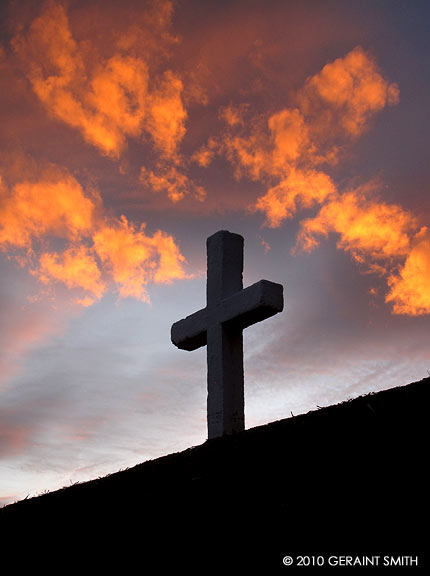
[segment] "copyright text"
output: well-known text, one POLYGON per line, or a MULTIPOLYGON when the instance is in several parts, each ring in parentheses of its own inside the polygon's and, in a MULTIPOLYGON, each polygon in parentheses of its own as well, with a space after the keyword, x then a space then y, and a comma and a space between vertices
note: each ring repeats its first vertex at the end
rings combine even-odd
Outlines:
POLYGON ((395 556, 386 555, 360 556, 338 555, 322 556, 324 555, 312 556, 307 555, 299 556, 291 556, 285 555, 282 561, 285 566, 328 566, 335 567, 340 566, 344 567, 379 566, 395 566, 404 567, 418 566, 419 562, 418 556, 407 555, 395 556))

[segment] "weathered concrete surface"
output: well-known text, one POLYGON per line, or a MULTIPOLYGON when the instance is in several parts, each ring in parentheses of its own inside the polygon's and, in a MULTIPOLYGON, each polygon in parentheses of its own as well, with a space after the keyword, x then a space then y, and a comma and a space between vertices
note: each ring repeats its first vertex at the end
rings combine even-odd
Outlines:
POLYGON ((172 342, 181 349, 191 351, 207 344, 208 384, 207 416, 208 420, 208 439, 242 431, 244 427, 244 386, 243 363, 243 329, 283 311, 283 285, 263 280, 243 290, 243 236, 225 231, 220 231, 207 239, 207 307, 172 325, 171 333, 172 342))

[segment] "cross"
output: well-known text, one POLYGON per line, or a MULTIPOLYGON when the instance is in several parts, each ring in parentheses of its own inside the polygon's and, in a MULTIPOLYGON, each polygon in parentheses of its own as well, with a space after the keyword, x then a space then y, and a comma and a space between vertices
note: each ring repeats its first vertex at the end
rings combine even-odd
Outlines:
POLYGON ((219 231, 207 239, 207 304, 205 308, 173 324, 171 330, 171 340, 178 348, 191 351, 207 344, 207 384, 208 388, 207 407, 208 438, 210 439, 244 430, 244 381, 243 358, 243 329, 283 311, 283 286, 266 280, 262 280, 243 290, 243 252, 244 240, 242 236, 226 231, 219 231))

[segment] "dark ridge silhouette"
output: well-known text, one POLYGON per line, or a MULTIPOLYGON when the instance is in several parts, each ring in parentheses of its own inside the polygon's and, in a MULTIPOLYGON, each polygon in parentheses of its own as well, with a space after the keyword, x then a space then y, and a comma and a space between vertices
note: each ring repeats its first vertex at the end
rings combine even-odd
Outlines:
POLYGON ((84 566, 93 561, 100 569, 118 561, 122 565, 138 561, 138 574, 155 563, 162 573, 194 570, 203 575, 218 567, 226 573, 235 568, 239 574, 246 569, 259 568, 258 575, 294 569, 281 564, 284 555, 367 555, 419 556, 420 568, 425 565, 428 546, 429 490, 428 454, 430 377, 409 385, 387 390, 232 435, 214 439, 191 449, 147 462, 109 476, 15 503, 0 510, 1 542, 19 541, 22 548, 22 558, 16 557, 17 566, 24 560, 29 546, 38 541, 38 553, 47 547, 60 553, 67 566, 85 557, 84 566))

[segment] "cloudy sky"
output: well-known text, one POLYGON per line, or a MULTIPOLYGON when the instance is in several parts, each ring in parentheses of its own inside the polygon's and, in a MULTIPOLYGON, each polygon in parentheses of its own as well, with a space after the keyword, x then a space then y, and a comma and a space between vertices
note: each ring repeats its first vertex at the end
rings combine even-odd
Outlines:
POLYGON ((284 284, 285 312, 245 331, 246 427, 250 427, 426 377, 430 368, 430 163, 428 137, 430 132, 429 5, 424 1, 298 1, 253 0, 206 2, 199 0, 158 1, 114 0, 5 1, 0 4, 0 504, 96 477, 206 440, 206 349, 184 353, 170 343, 170 324, 205 305, 205 238, 222 228, 245 236, 245 286, 263 278, 284 284))

